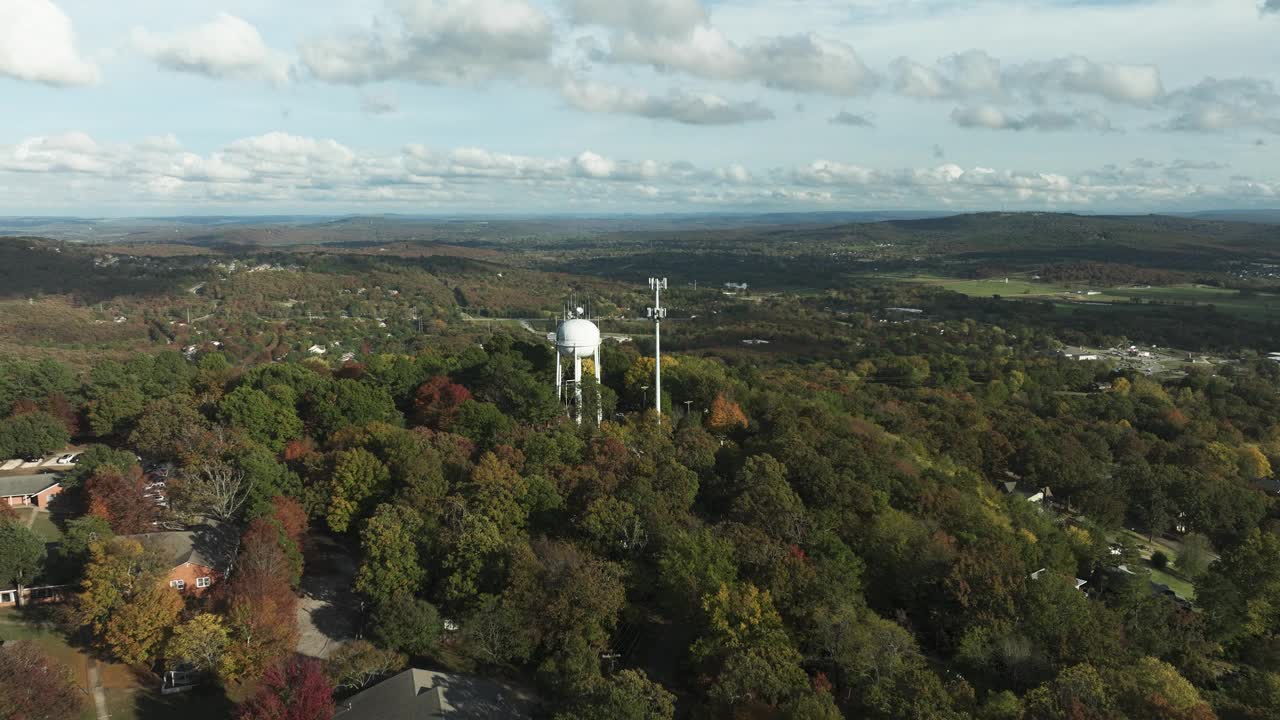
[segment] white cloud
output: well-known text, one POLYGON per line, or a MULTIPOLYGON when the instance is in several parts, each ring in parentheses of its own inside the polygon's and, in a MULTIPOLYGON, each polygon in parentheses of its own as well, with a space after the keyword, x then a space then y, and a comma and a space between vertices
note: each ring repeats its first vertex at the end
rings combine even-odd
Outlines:
POLYGON ((1143 161, 1120 167, 1110 165, 1084 172, 1022 171, 952 163, 921 167, 879 168, 824 158, 801 166, 752 171, 738 162, 717 168, 700 168, 689 163, 617 158, 588 150, 569 157, 522 156, 469 146, 443 151, 412 144, 395 151, 364 151, 333 140, 275 132, 243 138, 207 154, 187 152, 173 136, 149 137, 133 144, 100 142, 85 133, 29 138, 0 148, 0 185, 6 206, 42 207, 57 200, 65 187, 76 187, 77 202, 106 206, 227 205, 241 211, 256 207, 347 210, 355 206, 472 208, 482 210, 519 201, 524 208, 557 211, 580 209, 622 210, 691 208, 778 208, 857 207, 870 208, 1009 207, 1097 209, 1210 205, 1228 200, 1246 206, 1264 206, 1280 197, 1280 184, 1241 176, 1213 183, 1201 173, 1194 182, 1186 175, 1226 169, 1216 162, 1143 161))
POLYGON ((303 65, 320 81, 354 84, 397 79, 429 84, 474 84, 504 78, 546 75, 555 32, 549 16, 525 0, 393 0, 394 17, 391 22, 331 37, 310 40, 302 44, 300 51, 303 65))
POLYGON ((1081 56, 1069 56, 1046 61, 1003 67, 1001 61, 981 50, 969 50, 942 58, 930 67, 906 58, 899 58, 890 66, 895 90, 902 95, 930 99, 986 100, 996 102, 1023 100, 1041 103, 1051 102, 1069 95, 1093 96, 1121 104, 1149 107, 1165 94, 1158 68, 1150 65, 1100 63, 1081 56))
POLYGON ((597 25, 644 35, 656 36, 685 34, 697 27, 708 23, 707 13, 699 0, 564 0, 564 5, 571 21, 583 25, 597 25))
POLYGON ((648 65, 660 71, 676 71, 707 79, 757 83, 774 89, 840 96, 851 96, 868 92, 875 87, 876 77, 849 44, 810 33, 766 38, 740 46, 727 39, 716 29, 706 25, 696 27, 687 35, 672 37, 653 37, 630 33, 615 35, 608 51, 599 54, 604 59, 614 63, 648 65))
POLYGON ((1108 118, 1095 110, 1068 112, 1039 111, 1020 116, 1011 115, 992 105, 959 106, 951 114, 952 121, 960 127, 1018 131, 1029 130, 1047 131, 1086 130, 1100 132, 1111 132, 1115 130, 1108 118))
POLYGON ((289 82, 291 72, 290 62, 283 54, 268 47, 255 26, 236 16, 220 12, 213 20, 190 29, 171 33, 153 33, 144 28, 135 28, 132 37, 134 47, 161 67, 172 71, 190 73, 221 79, 259 80, 279 84, 289 82))
POLYGON ((1164 104, 1180 113, 1163 125, 1167 130, 1210 132, 1254 128, 1280 134, 1280 93, 1271 81, 1255 78, 1242 77, 1220 80, 1208 77, 1195 85, 1170 93, 1164 104))
POLYGON ((656 96, 640 90, 619 88, 589 81, 570 81, 563 84, 562 93, 569 104, 578 109, 591 112, 634 115, 654 119, 662 119, 696 125, 726 125, 774 119, 773 112, 753 101, 743 102, 728 101, 714 94, 694 93, 673 89, 664 96, 656 96))
POLYGON ((82 86, 96 84, 100 78, 98 68, 81 57, 76 47, 76 40, 71 21, 59 7, 49 0, 0 0, 0 76, 55 86, 82 86))

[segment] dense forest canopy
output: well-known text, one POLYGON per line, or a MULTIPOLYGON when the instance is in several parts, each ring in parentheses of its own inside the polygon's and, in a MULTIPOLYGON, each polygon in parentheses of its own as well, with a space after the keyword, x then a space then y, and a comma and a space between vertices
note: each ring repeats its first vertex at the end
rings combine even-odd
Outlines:
MULTIPOLYGON (((642 286, 566 272, 543 240, 485 257, 411 257, 330 247, 228 251, 199 256, 103 255, 79 246, 28 241, 12 258, 52 251, 91 258, 79 276, 33 273, 13 304, 19 325, 54 307, 121 334, 29 344, 7 332, 0 356, 0 457, 61 451, 70 438, 90 448, 63 481, 63 542, 49 553, 36 551, 16 523, 0 521, 0 582, 33 570, 78 589, 67 616, 105 655, 133 664, 194 662, 234 696, 304 685, 343 696, 409 663, 504 677, 536 689, 545 718, 1265 718, 1280 715, 1280 531, 1272 467, 1280 458, 1280 343, 1276 317, 1212 306, 1148 303, 1101 305, 971 294, 897 277, 816 275, 802 292, 789 280, 742 290, 672 281, 672 318, 663 330, 663 418, 651 411, 653 361, 642 286), (355 562, 353 613, 362 635, 318 673, 305 664, 279 665, 293 651, 296 593, 310 572, 301 551, 319 537, 334 543, 355 562), (553 350, 543 337, 560 299, 573 291, 593 299, 606 334, 599 399, 606 422, 574 424, 555 395, 553 350), (239 541, 229 582, 186 606, 156 589, 159 565, 129 534, 212 522, 239 541), (1215 354, 1148 373, 1105 353, 1097 361, 1064 355, 1064 345, 1129 346, 1215 354), (168 467, 168 507, 145 502, 150 467, 168 467), (103 287, 94 260, 137 284, 103 287)), ((988 246, 989 219, 944 219, 847 226, 849 237, 910 233, 925 246, 972 227, 959 253, 988 246)), ((1105 284, 1136 266, 1127 258, 1047 259, 1037 249, 1026 271, 1105 284)), ((1137 224, 1153 233, 1212 232, 1226 223, 1062 220, 1126 248, 1137 224)), ((747 239, 738 260, 759 278, 781 254, 796 268, 820 265, 829 245, 811 253, 747 239)), ((567 251, 643 264, 652 250, 603 235, 567 251)), ((1184 282, 1186 247, 1176 244, 1165 262, 1145 262, 1144 282, 1184 282)), ((717 242, 670 242, 693 268, 717 242)), ((1274 230, 1233 228, 1221 242, 1240 248, 1274 230)), ((1035 235, 1048 219, 1018 218, 1035 235)), ((1050 235, 1035 248, 1071 248, 1050 235)), ((1245 281, 1216 269, 1221 287, 1245 281)))

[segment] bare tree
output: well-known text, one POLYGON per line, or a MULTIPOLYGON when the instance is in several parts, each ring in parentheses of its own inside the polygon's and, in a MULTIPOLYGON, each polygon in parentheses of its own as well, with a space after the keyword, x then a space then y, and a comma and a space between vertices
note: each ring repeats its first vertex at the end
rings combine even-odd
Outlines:
POLYGON ((178 495, 185 507, 192 511, 223 522, 233 519, 248 497, 250 485, 243 470, 220 458, 211 458, 188 467, 182 474, 178 495))

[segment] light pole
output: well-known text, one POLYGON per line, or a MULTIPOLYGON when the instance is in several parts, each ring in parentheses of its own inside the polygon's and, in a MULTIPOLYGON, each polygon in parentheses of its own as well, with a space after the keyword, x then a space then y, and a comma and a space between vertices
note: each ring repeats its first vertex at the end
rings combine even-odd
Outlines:
POLYGON ((690 414, 691 410, 691 406, 692 400, 686 400, 682 402, 686 405, 686 418, 690 414))
POLYGON ((647 391, 649 387, 648 385, 642 385, 642 390, 644 394, 643 395, 644 399, 642 403, 642 407, 647 407, 647 391))

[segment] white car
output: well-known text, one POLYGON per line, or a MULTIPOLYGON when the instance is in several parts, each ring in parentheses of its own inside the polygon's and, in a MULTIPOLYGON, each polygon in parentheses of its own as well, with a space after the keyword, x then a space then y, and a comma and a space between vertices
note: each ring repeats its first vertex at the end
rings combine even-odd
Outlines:
POLYGON ((69 465, 74 464, 75 460, 81 453, 68 453, 58 457, 55 462, 56 465, 69 465))

